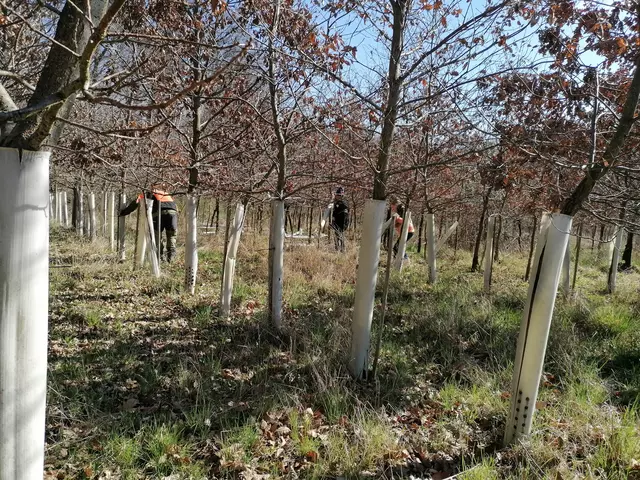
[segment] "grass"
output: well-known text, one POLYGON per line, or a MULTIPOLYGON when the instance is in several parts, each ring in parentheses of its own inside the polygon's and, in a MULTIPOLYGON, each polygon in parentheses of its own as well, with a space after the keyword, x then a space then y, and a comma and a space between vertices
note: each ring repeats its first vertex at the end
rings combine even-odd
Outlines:
POLYGON ((639 478, 640 444, 640 330, 637 273, 620 273, 616 295, 605 295, 606 269, 595 253, 586 248, 574 295, 558 299, 550 336, 533 436, 528 442, 505 449, 501 447, 515 347, 527 285, 522 279, 526 257, 508 252, 495 267, 493 291, 489 296, 482 292, 482 274, 469 272, 470 254, 445 250, 439 258, 439 283, 428 286, 424 262, 414 251, 404 272, 392 275, 387 320, 376 381, 353 382, 344 367, 348 349, 355 279, 356 251, 338 256, 326 247, 291 246, 285 254, 285 332, 275 332, 266 319, 266 241, 262 236, 246 235, 240 248, 231 319, 217 318, 221 260, 220 236, 207 236, 201 243, 199 282, 194 297, 181 292, 183 261, 162 265, 163 277, 157 281, 145 270, 132 271, 130 263, 118 264, 103 244, 78 241, 69 232, 53 229, 51 256, 70 266, 51 269, 50 346, 46 470, 57 478, 380 478, 444 478, 459 472, 463 479, 580 478, 639 478))

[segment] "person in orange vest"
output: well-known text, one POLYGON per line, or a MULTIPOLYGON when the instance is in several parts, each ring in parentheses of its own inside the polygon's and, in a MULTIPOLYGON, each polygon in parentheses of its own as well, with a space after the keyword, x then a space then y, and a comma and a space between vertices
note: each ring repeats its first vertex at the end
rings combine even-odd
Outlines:
MULTIPOLYGON (((166 232, 166 258, 167 262, 171 262, 175 256, 176 246, 177 224, 177 208, 172 196, 157 186, 153 186, 151 191, 145 191, 145 198, 153 200, 152 209, 152 215, 154 227, 154 233, 158 231, 158 221, 160 221, 160 225, 161 237, 163 231, 166 232), (157 213, 160 209, 160 214, 157 213)), ((120 216, 127 216, 136 210, 143 196, 142 193, 126 207, 120 211, 120 216)), ((165 245, 164 241, 160 238, 160 248, 161 260, 164 256, 165 245)))
MULTIPOLYGON (((399 246, 400 238, 404 221, 405 211, 403 204, 398 204, 395 209, 395 213, 397 214, 395 221, 395 226, 397 235, 397 239, 393 249, 394 255, 397 254, 399 246)), ((415 229, 411 220, 409 219, 407 242, 413 237, 415 229)), ((408 256, 405 251, 404 259, 408 259, 408 256)))

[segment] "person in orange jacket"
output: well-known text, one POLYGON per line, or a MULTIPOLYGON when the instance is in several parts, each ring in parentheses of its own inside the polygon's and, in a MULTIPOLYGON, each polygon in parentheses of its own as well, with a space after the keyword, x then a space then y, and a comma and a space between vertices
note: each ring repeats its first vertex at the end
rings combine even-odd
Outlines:
MULTIPOLYGON (((396 206, 395 212, 397 216, 395 220, 395 226, 397 235, 397 239, 393 249, 394 255, 397 254, 399 246, 400 238, 404 221, 405 211, 404 207, 401 203, 396 206)), ((407 242, 413 237, 415 229, 410 218, 409 220, 407 242)), ((405 257, 403 258, 407 259, 408 257, 405 251, 405 257)))
MULTIPOLYGON (((166 256, 167 262, 171 262, 175 256, 176 246, 177 224, 177 208, 173 197, 156 185, 149 191, 145 191, 145 198, 153 200, 152 211, 152 215, 154 227, 154 233, 158 231, 158 221, 160 224, 161 237, 163 231, 166 232, 166 256)), ((143 196, 142 193, 126 207, 120 211, 120 216, 127 216, 136 210, 143 196)), ((160 237, 160 244, 161 260, 164 256, 165 244, 160 237)))

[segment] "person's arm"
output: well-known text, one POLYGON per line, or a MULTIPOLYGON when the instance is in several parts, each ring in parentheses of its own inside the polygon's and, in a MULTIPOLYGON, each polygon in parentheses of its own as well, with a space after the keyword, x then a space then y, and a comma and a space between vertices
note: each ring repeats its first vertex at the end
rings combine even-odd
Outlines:
POLYGON ((125 208, 121 210, 119 216, 126 216, 130 214, 135 211, 138 206, 139 202, 139 198, 137 197, 128 204, 125 208))

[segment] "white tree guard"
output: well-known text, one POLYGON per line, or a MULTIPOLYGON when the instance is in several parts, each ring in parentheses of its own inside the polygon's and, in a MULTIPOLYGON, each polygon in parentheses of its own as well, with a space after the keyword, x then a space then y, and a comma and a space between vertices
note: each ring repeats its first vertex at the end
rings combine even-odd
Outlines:
POLYGON ((115 200, 115 192, 109 192, 108 201, 108 220, 109 230, 108 228, 109 236, 109 242, 111 251, 115 251, 115 223, 116 219, 115 200))
POLYGON ((48 211, 49 212, 48 216, 50 221, 52 221, 55 219, 54 208, 54 194, 50 192, 49 196, 48 211))
POLYGON ((92 241, 97 238, 97 223, 96 206, 95 195, 92 191, 89 195, 89 236, 92 241))
POLYGON ((230 316, 232 293, 237 253, 244 223, 245 213, 243 204, 237 204, 233 223, 231 227, 230 239, 225 260, 223 282, 221 296, 221 316, 226 317, 230 316))
POLYGON ((107 191, 103 192, 103 207, 102 211, 103 215, 102 224, 102 237, 106 237, 108 233, 108 227, 109 223, 108 218, 108 203, 109 195, 107 191))
MULTIPOLYGON (((118 255, 119 261, 124 261, 126 258, 126 216, 118 216, 118 255)), ((120 196, 120 210, 124 209, 127 205, 126 194, 122 193, 120 196)))
POLYGON ((18 151, 14 149, 0 148, 0 242, 0 364, 0 480, 39 480, 43 479, 46 398, 47 378, 48 285, 49 227, 49 152, 18 151))
POLYGON ((90 237, 91 227, 91 216, 89 210, 89 206, 88 208, 89 200, 87 196, 86 207, 84 211, 84 233, 85 237, 90 237))
POLYGON ((283 272, 285 225, 285 216, 284 201, 277 199, 272 199, 271 204, 270 234, 269 237, 269 294, 270 316, 272 324, 278 329, 281 327, 282 321, 283 287, 283 272))
POLYGON ((563 258, 561 278, 561 289, 564 295, 569 295, 571 290, 570 285, 570 272, 571 260, 570 239, 565 250, 565 254, 563 258))
POLYGON ((408 228, 411 221, 411 211, 406 211, 402 226, 401 233, 398 245, 398 250, 394 262, 394 269, 401 272, 404 261, 404 257, 406 250, 407 239, 408 233, 408 228))
POLYGON ((491 215, 488 220, 484 264, 484 284, 483 288, 485 293, 490 293, 491 285, 494 250, 493 244, 495 225, 495 216, 491 215))
POLYGON ((441 249, 458 227, 459 223, 458 221, 455 221, 449 228, 443 237, 438 240, 436 248, 436 254, 441 249))
MULTIPOLYGON (((156 245, 157 249, 156 251, 158 260, 160 263, 162 256, 161 248, 162 240, 162 201, 158 198, 158 219, 156 233, 156 245)), ((167 250, 169 246, 167 243, 167 250)))
POLYGON ((56 186, 55 193, 55 219, 60 225, 62 222, 62 210, 61 193, 56 186))
POLYGON ((62 198, 62 222, 64 226, 68 228, 70 225, 69 217, 68 212, 68 204, 67 193, 68 192, 65 191, 61 192, 62 198))
POLYGON ((507 446, 519 437, 529 435, 531 428, 548 339, 549 332, 560 278, 561 269, 571 230, 572 217, 562 214, 544 215, 543 217, 529 281, 528 299, 523 314, 518 340, 511 391, 511 399, 510 412, 507 418, 504 442, 507 446))
POLYGON ((77 205, 76 203, 77 208, 76 215, 76 232, 79 236, 83 236, 85 233, 85 225, 84 204, 84 200, 82 191, 79 187, 76 191, 77 198, 76 199, 77 205))
POLYGON ((426 243, 428 270, 428 282, 433 285, 437 280, 437 276, 436 255, 440 245, 436 246, 435 235, 435 218, 434 214, 430 213, 426 215, 427 224, 426 243))
POLYGON ((152 270, 152 272, 156 278, 160 277, 160 269, 159 260, 157 253, 153 223, 152 212, 153 200, 149 199, 145 199, 146 203, 145 218, 146 216, 146 230, 148 247, 147 251, 152 270))
POLYGON ((134 261, 134 268, 142 268, 144 264, 146 256, 147 241, 146 228, 145 207, 144 200, 141 199, 142 204, 138 206, 137 212, 136 241, 134 261))
POLYGON ((361 378, 368 367, 368 357, 370 345, 371 324, 373 316, 380 250, 380 242, 382 234, 382 228, 386 214, 386 201, 369 199, 365 204, 361 243, 358 256, 357 276, 349 362, 348 368, 355 378, 361 378))
POLYGON ((611 255, 611 259, 608 278, 607 286, 607 290, 609 294, 615 293, 616 287, 618 267, 620 256, 620 251, 624 234, 624 230, 622 227, 618 227, 615 239, 612 243, 614 246, 613 251, 611 255))
POLYGON ((197 277, 198 263, 197 230, 197 213, 198 197, 195 195, 189 195, 187 198, 186 213, 186 231, 185 254, 185 290, 191 294, 194 294, 197 277))

